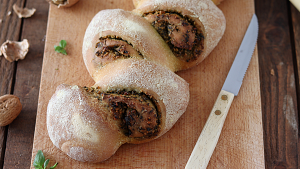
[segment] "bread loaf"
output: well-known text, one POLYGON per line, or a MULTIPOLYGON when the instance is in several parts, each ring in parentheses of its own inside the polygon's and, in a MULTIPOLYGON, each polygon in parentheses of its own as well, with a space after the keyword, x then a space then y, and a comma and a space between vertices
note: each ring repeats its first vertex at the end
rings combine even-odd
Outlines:
POLYGON ((176 65, 176 70, 181 70, 190 68, 198 64, 204 60, 218 44, 224 33, 226 26, 226 21, 222 11, 210 0, 142 0, 136 3, 137 5, 133 12, 147 19, 164 39, 175 56, 177 60, 173 63, 176 65))
POLYGON ((154 140, 170 130, 187 108, 189 99, 189 84, 173 72, 193 67, 201 62, 213 49, 217 45, 225 30, 225 19, 222 13, 211 0, 141 0, 135 2, 137 8, 132 12, 119 9, 109 9, 100 11, 92 20, 86 30, 82 49, 83 59, 89 73, 96 83, 90 87, 63 84, 59 86, 49 102, 47 109, 47 127, 49 136, 53 144, 73 159, 81 161, 94 163, 103 161, 111 157, 122 144, 129 143, 137 144, 154 140))
POLYGON ((106 9, 108 10, 103 10, 96 14, 90 23, 86 31, 83 44, 82 52, 85 64, 92 77, 97 79, 98 73, 102 67, 116 60, 121 59, 136 58, 149 60, 168 68, 173 71, 175 71, 174 62, 175 58, 172 52, 164 41, 153 27, 144 18, 122 9, 106 9))
POLYGON ((101 72, 106 75, 92 87, 82 87, 75 85, 60 85, 50 100, 47 109, 47 127, 50 138, 53 143, 70 157, 78 161, 99 162, 105 160, 114 154, 119 147, 125 143, 141 143, 150 141, 159 137, 170 129, 185 111, 189 100, 189 91, 188 84, 180 77, 168 69, 145 60, 135 59, 121 59, 104 67, 101 72))

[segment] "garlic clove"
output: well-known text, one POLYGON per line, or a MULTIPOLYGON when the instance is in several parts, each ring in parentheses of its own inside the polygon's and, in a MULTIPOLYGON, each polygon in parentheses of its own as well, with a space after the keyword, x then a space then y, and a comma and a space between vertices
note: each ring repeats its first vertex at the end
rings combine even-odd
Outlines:
POLYGON ((69 7, 73 5, 79 1, 80 0, 46 0, 52 3, 53 4, 54 4, 58 6, 58 8, 63 7, 69 7))
POLYGON ((1 52, 7 60, 11 62, 16 61, 20 59, 23 60, 28 52, 29 48, 29 44, 27 39, 25 39, 21 42, 11 41, 8 40, 1 45, 0 50, 1 52))
POLYGON ((20 18, 26 18, 30 17, 35 13, 36 9, 34 8, 30 9, 26 8, 22 8, 18 7, 15 3, 13 6, 14 13, 15 12, 18 16, 20 18))

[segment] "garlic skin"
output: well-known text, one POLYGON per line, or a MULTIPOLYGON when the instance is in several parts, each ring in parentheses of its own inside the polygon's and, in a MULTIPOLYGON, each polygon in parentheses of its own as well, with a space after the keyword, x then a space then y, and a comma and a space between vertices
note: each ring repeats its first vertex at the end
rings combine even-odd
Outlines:
POLYGON ((53 4, 57 5, 59 7, 57 8, 64 7, 70 7, 77 3, 79 0, 47 0, 47 1, 52 3, 53 4))
POLYGON ((29 44, 27 39, 25 39, 21 42, 14 41, 10 41, 8 40, 1 45, 0 50, 1 52, 7 60, 11 62, 19 60, 23 60, 28 52, 29 48, 29 44))

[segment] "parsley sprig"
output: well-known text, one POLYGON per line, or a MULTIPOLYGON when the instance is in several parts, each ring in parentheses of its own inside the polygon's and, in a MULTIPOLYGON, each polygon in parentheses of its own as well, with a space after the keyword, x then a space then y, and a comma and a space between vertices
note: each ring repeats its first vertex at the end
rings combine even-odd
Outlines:
MULTIPOLYGON (((36 169, 46 169, 47 166, 50 160, 48 158, 46 161, 42 151, 40 150, 39 149, 35 157, 33 164, 35 168, 36 169)), ((59 163, 57 163, 51 167, 50 168, 50 169, 54 169, 57 165, 59 163)))
POLYGON ((65 49, 65 48, 67 44, 66 40, 62 40, 59 42, 59 46, 54 45, 56 46, 54 46, 56 52, 61 53, 65 55, 67 55, 67 53, 65 49))

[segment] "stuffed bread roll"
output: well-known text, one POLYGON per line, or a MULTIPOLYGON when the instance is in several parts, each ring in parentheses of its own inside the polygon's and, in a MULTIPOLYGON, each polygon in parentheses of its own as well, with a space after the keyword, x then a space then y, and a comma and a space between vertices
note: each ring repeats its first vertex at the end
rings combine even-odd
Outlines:
POLYGON ((94 163, 104 161, 113 155, 122 144, 127 143, 132 143, 136 144, 150 141, 159 137, 168 131, 185 111, 187 107, 189 99, 189 88, 187 82, 168 69, 145 60, 135 59, 122 59, 114 62, 103 67, 101 73, 106 74, 92 87, 85 87, 65 85, 58 86, 56 91, 50 100, 47 109, 47 125, 48 133, 53 144, 73 159, 81 161, 86 161, 94 163))
POLYGON ((129 59, 127 58, 146 59, 166 67, 175 72, 176 67, 173 63, 176 58, 174 56, 168 46, 147 20, 131 12, 120 9, 106 9, 108 10, 103 10, 96 14, 90 23, 86 30, 84 38, 82 51, 85 64, 91 76, 94 77, 100 69, 106 65, 119 59, 129 59))
POLYGON ((177 69, 186 69, 195 66, 208 56, 210 52, 214 49, 220 40, 224 33, 226 25, 225 17, 220 9, 210 0, 141 0, 135 3, 137 8, 133 12, 147 19, 153 26, 166 42, 176 57, 177 59, 177 65, 182 65, 177 69))

